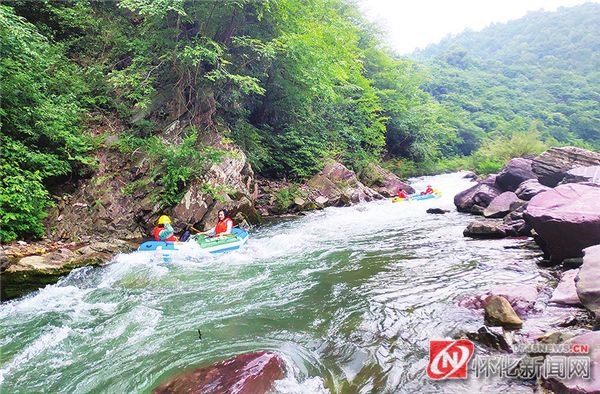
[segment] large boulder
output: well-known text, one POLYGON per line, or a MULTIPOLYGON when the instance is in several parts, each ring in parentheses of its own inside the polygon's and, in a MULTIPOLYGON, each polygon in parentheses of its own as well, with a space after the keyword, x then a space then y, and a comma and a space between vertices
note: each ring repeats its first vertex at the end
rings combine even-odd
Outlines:
POLYGON ((365 170, 360 173, 360 180, 367 186, 386 197, 393 197, 399 190, 403 190, 409 194, 415 193, 415 190, 409 185, 405 183, 397 176, 393 173, 373 163, 370 163, 365 170))
POLYGON ((584 261, 575 280, 577 294, 583 305, 588 309, 596 314, 596 316, 600 318, 600 244, 586 249, 584 251, 584 261))
POLYGON ((537 175, 541 184, 551 187, 554 187, 562 181, 568 171, 576 167, 583 167, 600 165, 600 154, 580 148, 574 147, 562 147, 558 148, 553 148, 545 152, 533 159, 532 168, 533 172, 537 175))
POLYGON ((511 210, 511 205, 519 201, 519 199, 515 193, 511 191, 507 191, 499 195, 492 200, 488 206, 484 209, 483 214, 486 218, 501 218, 507 215, 511 210))
POLYGON ((153 394, 196 393, 233 393, 242 394, 265 393, 270 392, 275 381, 282 379, 285 373, 284 362, 277 354, 269 352, 257 352, 239 355, 212 365, 185 372, 172 378, 167 382, 153 389, 153 394))
POLYGON ((555 289, 549 302, 561 305, 572 306, 580 306, 581 302, 577 294, 575 280, 579 270, 575 269, 565 271, 562 275, 558 285, 555 289))
POLYGON ((600 184, 600 165, 595 166, 581 167, 577 167, 570 170, 566 173, 561 183, 585 183, 600 184))
POLYGON ((582 256, 584 248, 600 243, 600 187, 578 184, 565 184, 535 196, 529 203, 523 217, 534 229, 538 236, 542 238, 545 244, 544 249, 549 254, 549 258, 552 263, 558 264, 565 258, 582 256))
POLYGON ((377 192, 361 183, 354 172, 338 162, 330 162, 317 174, 310 179, 307 184, 311 192, 311 197, 315 200, 319 197, 325 197, 328 201, 328 205, 339 206, 346 206, 355 203, 365 202, 383 198, 383 196, 377 192))
POLYGON ((502 193, 502 191, 495 183, 496 176, 490 176, 472 187, 457 194, 454 198, 454 203, 458 211, 477 214, 482 214, 484 209, 489 205, 492 200, 502 193))
POLYGON ((498 175, 496 179, 496 184, 504 190, 515 191, 521 183, 529 179, 537 179, 537 175, 532 171, 532 159, 516 158, 510 161, 507 165, 498 175))
POLYGON ((525 181, 519 185, 515 192, 519 199, 528 201, 535 196, 545 191, 550 190, 550 188, 539 183, 538 179, 530 179, 525 181))
MULTIPOLYGON (((555 377, 550 377, 544 378, 544 385, 556 393, 574 393, 572 394, 600 393, 600 356, 600 331, 591 331, 575 337, 565 342, 572 346, 576 344, 589 346, 590 353, 580 355, 591 357, 590 370, 590 376, 586 378, 572 377, 569 379, 562 379, 555 377)), ((565 355, 547 355, 545 362, 548 365, 561 365, 564 363, 565 355)), ((566 356, 567 360, 575 355, 566 356)), ((566 367, 567 371, 572 370, 566 367)))

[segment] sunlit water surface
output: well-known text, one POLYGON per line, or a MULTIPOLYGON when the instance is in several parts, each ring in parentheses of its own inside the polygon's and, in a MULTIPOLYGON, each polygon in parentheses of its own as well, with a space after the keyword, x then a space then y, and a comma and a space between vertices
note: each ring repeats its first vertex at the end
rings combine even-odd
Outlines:
POLYGON ((57 284, 0 306, 0 379, 3 393, 85 393, 89 392, 120 393, 147 392, 177 371, 216 362, 240 353, 258 350, 271 350, 283 355, 287 365, 287 377, 276 385, 275 392, 449 392, 532 391, 526 386, 477 381, 435 383, 426 378, 429 338, 451 338, 463 329, 475 329, 482 324, 481 314, 458 307, 457 300, 466 295, 478 294, 496 284, 545 282, 534 263, 534 251, 504 247, 519 245, 523 240, 478 241, 464 238, 461 233, 472 217, 454 212, 453 195, 471 184, 458 173, 414 180, 413 186, 420 191, 428 182, 445 192, 440 200, 393 204, 390 199, 346 208, 331 208, 254 230, 244 250, 216 256, 197 256, 163 264, 148 252, 119 255, 108 267, 78 269, 57 284), (429 206, 451 209, 445 216, 424 213, 429 206))

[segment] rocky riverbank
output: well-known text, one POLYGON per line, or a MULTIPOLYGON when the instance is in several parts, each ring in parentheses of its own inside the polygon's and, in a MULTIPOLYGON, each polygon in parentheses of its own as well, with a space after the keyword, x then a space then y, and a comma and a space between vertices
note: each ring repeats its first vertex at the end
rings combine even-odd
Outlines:
MULTIPOLYGON (((600 332, 596 330, 600 317, 600 154, 573 147, 551 149, 537 157, 513 159, 501 172, 480 181, 474 186, 456 195, 454 202, 459 211, 485 216, 465 228, 464 236, 479 238, 500 238, 512 236, 532 236, 543 252, 540 268, 557 277, 558 284, 548 300, 541 300, 541 290, 527 283, 511 288, 499 288, 461 301, 460 306, 482 310, 484 326, 476 333, 466 333, 467 337, 473 339, 490 348, 510 353, 516 344, 548 343, 585 344, 591 348, 591 380, 578 379, 566 380, 551 378, 540 381, 543 386, 557 392, 578 393, 600 393, 600 361, 600 332), (523 325, 529 318, 538 324, 523 325)), ((549 362, 555 355, 537 354, 549 362)), ((521 361, 532 355, 523 354, 521 361)))
POLYGON ((227 153, 219 162, 211 165, 202 178, 189 184, 180 202, 171 207, 163 208, 156 200, 158 186, 152 179, 147 157, 137 151, 125 160, 118 147, 120 142, 116 135, 111 134, 96 153, 99 166, 92 178, 80 180, 55 196, 57 204, 50 212, 47 221, 47 238, 41 241, 26 243, 22 241, 1 246, 2 300, 14 298, 55 282, 73 269, 87 265, 101 265, 110 261, 115 254, 134 250, 141 240, 148 237, 157 218, 164 213, 172 217, 176 232, 180 233, 189 228, 205 229, 213 226, 219 209, 228 209, 237 225, 244 227, 261 223, 265 217, 295 214, 331 206, 341 207, 388 197, 400 190, 415 191, 391 172, 371 163, 359 176, 339 162, 329 161, 320 172, 301 184, 258 178, 241 150, 227 142, 222 133, 212 133, 204 142, 227 153))

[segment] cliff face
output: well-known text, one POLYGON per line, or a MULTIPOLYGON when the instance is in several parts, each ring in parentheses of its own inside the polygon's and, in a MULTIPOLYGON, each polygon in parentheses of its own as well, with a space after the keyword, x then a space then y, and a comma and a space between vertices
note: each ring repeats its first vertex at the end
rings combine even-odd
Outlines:
POLYGON ((218 209, 227 208, 238 223, 254 224, 261 220, 254 207, 255 191, 255 180, 254 173, 241 150, 227 141, 223 132, 207 131, 202 136, 201 144, 224 152, 220 160, 210 165, 194 168, 199 177, 185 184, 181 201, 173 206, 166 207, 159 202, 162 186, 157 182, 156 175, 151 172, 151 158, 143 150, 135 150, 130 154, 124 154, 118 147, 120 143, 118 135, 109 135, 95 154, 98 165, 93 175, 70 186, 71 192, 66 188, 60 191, 56 206, 51 210, 47 223, 49 237, 55 240, 80 241, 86 242, 93 238, 134 239, 147 238, 159 215, 166 214, 172 217, 176 231, 181 231, 190 226, 201 227, 214 225, 218 209))

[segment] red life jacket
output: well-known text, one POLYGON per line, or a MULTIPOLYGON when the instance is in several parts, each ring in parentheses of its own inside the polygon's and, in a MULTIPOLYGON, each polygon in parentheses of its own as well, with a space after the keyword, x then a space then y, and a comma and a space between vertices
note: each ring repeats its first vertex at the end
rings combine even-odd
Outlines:
POLYGON ((216 235, 227 232, 228 224, 231 224, 231 228, 233 228, 233 223, 232 219, 228 218, 226 218, 223 220, 218 222, 216 226, 215 227, 215 235, 216 235))
MULTIPOLYGON (((164 230, 164 227, 158 227, 158 226, 153 229, 153 231, 154 237, 156 241, 161 241, 160 237, 160 232, 164 230)), ((174 242, 178 241, 174 234, 163 240, 162 241, 167 242, 174 242)))

